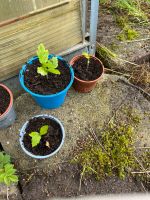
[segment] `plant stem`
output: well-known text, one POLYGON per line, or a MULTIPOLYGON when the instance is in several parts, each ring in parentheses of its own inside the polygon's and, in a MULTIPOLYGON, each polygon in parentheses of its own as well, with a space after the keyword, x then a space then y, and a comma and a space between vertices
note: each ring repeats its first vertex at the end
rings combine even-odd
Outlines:
POLYGON ((81 191, 81 186, 83 177, 85 172, 86 166, 84 166, 80 177, 79 187, 79 191, 81 191))
POLYGON ((150 38, 141 38, 143 39, 129 41, 129 40, 125 42, 121 42, 121 43, 125 43, 128 42, 126 43, 138 42, 143 41, 150 40, 150 38))
POLYGON ((71 183, 71 178, 75 176, 74 175, 77 173, 75 172, 76 173, 73 172, 70 176, 66 187, 65 190, 66 191, 71 183))
POLYGON ((128 63, 132 65, 139 66, 138 64, 125 60, 120 58, 115 58, 126 63, 128 63))
POLYGON ((146 170, 143 165, 137 158, 138 157, 134 156, 135 159, 138 163, 142 169, 147 175, 149 178, 150 176, 150 175, 146 170))
POLYGON ((148 192, 145 188, 142 182, 141 183, 142 187, 146 193, 147 192, 148 192))
POLYGON ((146 173, 147 174, 148 173, 149 175, 150 171, 138 171, 136 172, 130 172, 133 174, 145 174, 146 173))
POLYGON ((87 67, 86 71, 88 71, 90 61, 91 60, 87 59, 87 67))
POLYGON ((111 71, 115 73, 119 74, 130 77, 130 75, 119 72, 105 67, 106 70, 111 71))
POLYGON ((7 185, 7 200, 9 200, 9 187, 7 185))

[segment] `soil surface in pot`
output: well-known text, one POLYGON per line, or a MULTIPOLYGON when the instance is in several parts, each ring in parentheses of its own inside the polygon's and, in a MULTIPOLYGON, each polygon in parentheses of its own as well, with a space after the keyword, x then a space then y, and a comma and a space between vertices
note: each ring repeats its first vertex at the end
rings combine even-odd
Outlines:
POLYGON ((8 107, 10 103, 10 96, 8 92, 2 87, 0 85, 0 115, 1 115, 5 112, 8 107))
POLYGON ((25 130, 26 133, 25 134, 23 140, 24 145, 26 149, 35 155, 39 155, 44 156, 49 154, 55 151, 59 146, 62 140, 62 133, 60 125, 55 121, 49 118, 48 118, 37 117, 30 120, 29 121, 27 126, 25 130), (31 141, 31 137, 28 135, 32 132, 39 132, 41 127, 45 125, 47 125, 49 126, 47 134, 42 136, 40 143, 36 146, 32 148, 31 141), (50 144, 46 146, 47 143, 49 143, 50 144))
POLYGON ((77 59, 73 65, 74 70, 75 74, 75 77, 79 78, 79 79, 87 81, 91 81, 96 79, 100 77, 103 71, 103 69, 101 63, 97 60, 92 57, 90 59, 89 66, 88 63, 88 59, 83 56, 84 57, 80 57, 78 60, 77 59))
POLYGON ((54 94, 59 92, 66 88, 67 86, 70 82, 71 78, 69 66, 68 68, 63 61, 59 60, 58 61, 58 68, 57 68, 60 72, 62 74, 58 75, 50 73, 46 76, 43 76, 37 73, 37 67, 41 66, 41 65, 38 59, 32 62, 32 64, 27 64, 27 67, 25 72, 24 73, 24 82, 26 87, 33 92, 39 94, 45 95, 54 94))

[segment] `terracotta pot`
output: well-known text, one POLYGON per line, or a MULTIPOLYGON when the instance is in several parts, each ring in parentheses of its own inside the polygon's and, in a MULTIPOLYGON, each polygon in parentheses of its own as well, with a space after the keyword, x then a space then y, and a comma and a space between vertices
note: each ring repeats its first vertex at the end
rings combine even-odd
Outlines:
POLYGON ((13 103, 13 95, 10 89, 4 85, 2 84, 0 84, 0 86, 4 88, 8 93, 10 96, 10 102, 5 112, 1 115, 0 116, 0 129, 2 128, 6 128, 12 124, 13 124, 16 118, 16 114, 14 110, 13 103))
MULTIPOLYGON (((100 76, 96 79, 91 81, 85 81, 80 79, 76 77, 76 76, 75 74, 73 86, 76 91, 84 93, 89 92, 94 88, 99 80, 99 78, 100 80, 104 72, 104 68, 103 64, 99 59, 94 56, 91 56, 96 60, 98 60, 100 64, 101 72, 100 76)), ((73 65, 76 61, 82 57, 84 56, 80 55, 76 55, 78 56, 73 57, 71 61, 70 60, 70 65, 73 66, 73 65)))

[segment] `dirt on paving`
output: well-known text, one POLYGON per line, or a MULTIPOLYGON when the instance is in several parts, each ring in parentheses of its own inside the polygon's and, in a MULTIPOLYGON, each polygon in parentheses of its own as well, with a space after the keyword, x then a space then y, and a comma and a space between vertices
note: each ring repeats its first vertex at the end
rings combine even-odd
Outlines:
POLYGON ((48 176, 43 173, 39 175, 40 174, 37 175, 32 173, 25 177, 23 176, 22 178, 23 198, 27 200, 37 200, 35 199, 41 200, 45 199, 49 197, 69 197, 96 194, 108 194, 115 193, 113 194, 125 193, 144 192, 144 190, 141 185, 140 182, 138 182, 134 179, 130 177, 126 177, 125 180, 121 180, 117 177, 115 176, 98 181, 92 176, 84 178, 81 185, 81 190, 79 190, 80 180, 80 174, 81 170, 79 166, 70 164, 71 163, 67 162, 59 166, 48 176))

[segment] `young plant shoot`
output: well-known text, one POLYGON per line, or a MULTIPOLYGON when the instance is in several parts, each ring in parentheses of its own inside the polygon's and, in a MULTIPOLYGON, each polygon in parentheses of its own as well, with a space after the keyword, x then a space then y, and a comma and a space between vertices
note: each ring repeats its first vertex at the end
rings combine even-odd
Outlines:
POLYGON ((87 62, 88 66, 89 66, 91 55, 85 52, 82 53, 82 54, 87 60, 87 62))
MULTIPOLYGON (((45 125, 40 128, 40 132, 32 132, 28 135, 33 139, 31 139, 32 147, 35 147, 40 143, 42 136, 47 134, 48 130, 48 125, 45 125)), ((46 146, 48 146, 47 143, 46 146)))
POLYGON ((37 55, 39 59, 39 61, 41 64, 41 66, 37 68, 37 73, 42 74, 40 75, 45 76, 49 74, 47 73, 51 73, 60 75, 60 71, 57 69, 58 65, 58 61, 57 57, 53 57, 50 59, 48 59, 49 52, 47 51, 49 50, 46 50, 43 44, 39 44, 38 48, 37 55))

